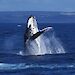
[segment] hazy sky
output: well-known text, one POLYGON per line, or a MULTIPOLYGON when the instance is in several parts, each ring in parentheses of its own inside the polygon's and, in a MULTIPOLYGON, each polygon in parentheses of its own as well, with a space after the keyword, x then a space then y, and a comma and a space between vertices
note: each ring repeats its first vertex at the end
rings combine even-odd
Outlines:
POLYGON ((0 11, 75 11, 75 0, 0 0, 0 11))

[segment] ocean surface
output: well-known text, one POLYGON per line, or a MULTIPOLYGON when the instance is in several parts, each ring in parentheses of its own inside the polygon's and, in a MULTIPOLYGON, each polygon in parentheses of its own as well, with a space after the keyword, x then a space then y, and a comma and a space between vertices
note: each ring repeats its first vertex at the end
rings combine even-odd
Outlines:
POLYGON ((8 14, 7 12, 3 13, 1 11, 0 16, 0 21, 1 19, 0 24, 0 75, 75 75, 75 56, 74 58, 75 54, 75 26, 74 19, 75 21, 75 16, 71 15, 60 15, 60 14, 55 12, 55 13, 52 14, 52 11, 50 15, 49 11, 47 14, 46 12, 44 13, 39 12, 39 14, 34 12, 26 13, 28 12, 24 13, 16 14, 19 12, 14 12, 14 14, 10 12, 8 14), (18 52, 22 50, 24 50, 24 34, 27 23, 26 23, 28 16, 31 16, 29 15, 33 15, 37 18, 38 24, 39 29, 41 29, 48 26, 52 26, 54 30, 55 34, 56 37, 60 39, 61 43, 65 51, 65 53, 62 53, 62 52, 58 54, 59 53, 54 54, 38 55, 39 56, 32 55, 24 56, 18 55, 18 52), (16 16, 14 15, 19 16, 17 15, 21 16, 19 17, 18 18, 21 18, 23 17, 23 19, 19 19, 18 20, 16 16), (25 23, 24 24, 24 19, 25 21, 25 23), (24 18, 25 16, 25 19, 24 18), (49 18, 50 17, 52 18, 49 18), (14 19, 15 18, 15 21, 14 19))

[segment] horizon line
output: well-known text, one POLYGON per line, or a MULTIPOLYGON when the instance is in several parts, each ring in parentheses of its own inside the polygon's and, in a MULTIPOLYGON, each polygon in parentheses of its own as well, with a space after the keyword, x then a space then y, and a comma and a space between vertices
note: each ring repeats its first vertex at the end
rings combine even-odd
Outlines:
POLYGON ((11 10, 13 11, 0 11, 1 12, 71 12, 69 13, 74 12, 75 12, 75 11, 15 11, 11 10))

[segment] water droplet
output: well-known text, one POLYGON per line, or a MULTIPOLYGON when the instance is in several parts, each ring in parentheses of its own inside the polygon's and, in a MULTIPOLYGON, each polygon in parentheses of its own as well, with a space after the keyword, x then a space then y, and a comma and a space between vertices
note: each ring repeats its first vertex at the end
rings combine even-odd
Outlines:
POLYGON ((21 27, 23 25, 18 25, 16 26, 21 27))

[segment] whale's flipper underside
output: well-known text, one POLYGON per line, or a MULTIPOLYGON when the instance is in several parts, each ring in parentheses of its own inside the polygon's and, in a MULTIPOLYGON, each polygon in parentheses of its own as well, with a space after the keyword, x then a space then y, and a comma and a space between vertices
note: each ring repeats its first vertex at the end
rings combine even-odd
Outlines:
POLYGON ((35 34, 32 34, 34 35, 29 38, 32 40, 33 40, 40 36, 41 34, 51 29, 52 29, 52 27, 49 27, 45 28, 41 30, 35 34))

